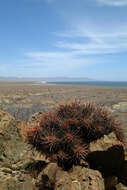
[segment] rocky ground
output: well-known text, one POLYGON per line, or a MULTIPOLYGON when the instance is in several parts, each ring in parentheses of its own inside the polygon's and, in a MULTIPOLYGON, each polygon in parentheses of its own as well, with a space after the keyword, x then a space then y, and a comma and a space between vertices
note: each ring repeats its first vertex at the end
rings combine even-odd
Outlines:
POLYGON ((72 102, 76 99, 81 101, 82 102, 90 102, 106 106, 109 110, 111 109, 117 116, 118 120, 119 118, 126 126, 127 120, 127 87, 114 87, 92 86, 87 86, 65 85, 48 85, 29 83, 13 83, 1 82, 0 85, 0 109, 8 112, 12 115, 19 119, 21 119, 28 122, 28 118, 33 114, 39 111, 44 111, 54 107, 59 104, 72 102))
MULTIPOLYGON (((110 133, 110 134, 90 143, 89 149, 89 153, 88 157, 86 161, 81 160, 80 164, 74 166, 66 172, 54 162, 47 160, 44 156, 40 155, 34 150, 25 143, 23 139, 22 129, 25 124, 21 121, 17 120, 9 114, 0 110, 0 190, 96 190, 115 190, 127 190, 127 155, 125 147, 118 141, 114 133, 110 133)), ((29 122, 29 123, 35 121, 40 115, 40 113, 33 115, 29 122)))
MULTIPOLYGON (((0 190, 86 190, 104 190, 102 189, 111 190, 127 190, 127 153, 126 149, 116 138, 115 134, 111 133, 96 141, 91 143, 89 148, 90 153, 88 158, 85 162, 83 161, 78 165, 72 167, 69 171, 65 171, 61 168, 57 166, 57 164, 45 159, 44 156, 40 155, 25 143, 23 137, 21 130, 32 113, 39 111, 43 111, 47 109, 52 108, 57 104, 61 103, 70 102, 75 99, 79 99, 81 102, 88 101, 106 106, 123 124, 126 132, 127 122, 127 88, 97 87, 71 86, 39 85, 16 83, 9 84, 2 83, 0 86, 0 100, 1 109, 8 111, 13 115, 3 111, 0 111, 0 190), (19 120, 21 116, 21 113, 27 115, 25 122, 19 120), (12 112, 13 108, 19 108, 18 113, 12 112), (18 116, 16 120, 12 115, 18 116)), ((31 117, 28 123, 35 122, 41 113, 37 113, 31 117)))

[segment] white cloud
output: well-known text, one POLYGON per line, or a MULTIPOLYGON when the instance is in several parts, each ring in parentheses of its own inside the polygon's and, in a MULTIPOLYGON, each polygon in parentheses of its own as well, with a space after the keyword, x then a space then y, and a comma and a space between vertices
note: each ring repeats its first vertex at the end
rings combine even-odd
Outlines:
POLYGON ((79 53, 77 51, 77 53, 73 51, 69 52, 64 52, 60 51, 62 52, 30 52, 26 53, 27 58, 28 57, 33 59, 31 60, 36 60, 41 62, 39 63, 45 63, 47 66, 52 67, 54 65, 62 67, 69 66, 68 64, 69 62, 71 66, 74 66, 74 64, 78 65, 82 64, 87 65, 91 63, 93 63, 93 59, 85 58, 80 58, 78 57, 79 53))
MULTIPOLYGON (((59 48, 63 48, 67 50, 75 51, 75 54, 79 55, 100 54, 109 54, 122 52, 126 51, 127 53, 127 33, 115 32, 106 33, 102 32, 88 32, 81 30, 81 31, 74 34, 74 31, 71 36, 71 32, 67 34, 66 32, 65 34, 63 33, 62 32, 61 37, 63 36, 64 38, 63 40, 56 43, 56 46, 59 48), (79 36, 82 39, 82 42, 77 42, 75 39, 77 39, 78 39, 79 36), (73 37, 73 43, 72 40, 69 40, 69 35, 71 39, 73 37), (83 42, 84 39, 88 39, 87 40, 86 42, 83 42), (74 40, 74 36, 75 38, 74 40)), ((60 37, 60 34, 58 34, 59 35, 60 37)))
MULTIPOLYGON (((112 54, 116 55, 119 53, 127 52, 127 29, 125 21, 122 23, 118 20, 113 18, 111 13, 111 23, 109 20, 105 20, 105 17, 101 19, 97 17, 94 18, 94 14, 91 18, 85 16, 77 18, 76 19, 76 15, 71 16, 65 12, 63 16, 66 22, 70 26, 68 31, 57 32, 53 33, 58 37, 56 41, 53 45, 55 46, 55 51, 45 51, 47 52, 42 51, 38 52, 39 51, 28 51, 26 54, 27 57, 34 62, 39 62, 47 67, 43 68, 43 73, 51 73, 52 76, 54 72, 58 76, 62 75, 63 72, 66 76, 70 76, 70 73, 76 74, 80 69, 80 72, 90 65, 99 64, 110 62, 111 57, 105 58, 104 54, 112 54)), ((104 0, 95 0, 100 2, 104 4, 104 0)), ((108 1, 110 0, 105 0, 108 1)))
POLYGON ((99 3, 101 5, 114 6, 118 7, 121 6, 127 6, 127 0, 96 0, 98 4, 99 3))
POLYGON ((126 32, 122 32, 123 30, 115 32, 115 28, 113 31, 110 27, 110 30, 103 32, 98 32, 95 27, 93 31, 88 27, 86 32, 86 28, 82 26, 83 27, 76 27, 79 29, 67 32, 57 33, 55 34, 60 37, 62 41, 57 41, 54 45, 56 46, 58 50, 56 51, 36 51, 32 52, 30 51, 26 53, 26 55, 31 62, 35 62, 35 66, 34 66, 36 69, 36 64, 39 63, 40 70, 42 67, 43 73, 51 73, 52 77, 54 72, 57 76, 63 75, 63 72, 64 74, 69 76, 71 72, 72 73, 76 73, 78 69, 85 68, 90 65, 99 64, 103 63, 106 61, 103 57, 104 54, 114 54, 114 55, 118 53, 127 52, 127 30, 124 31, 126 32), (100 56, 95 58, 95 55, 99 55, 100 56), (87 42, 82 40, 87 39, 87 42))
POLYGON ((43 71, 43 76, 48 76, 50 73, 50 76, 73 76, 77 75, 77 71, 82 68, 83 68, 84 71, 84 67, 85 68, 90 65, 94 65, 95 64, 100 63, 103 61, 98 58, 96 59, 94 58, 80 57, 79 54, 74 52, 75 51, 65 52, 64 51, 58 52, 45 52, 41 51, 43 52, 30 52, 26 53, 26 56, 30 58, 29 59, 36 62, 36 61, 40 61, 38 62, 42 63, 42 67, 40 65, 40 70, 42 69, 43 71), (43 65, 45 65, 45 68, 43 68, 43 65))
POLYGON ((43 59, 47 58, 47 57, 52 59, 55 58, 64 58, 65 56, 69 57, 72 55, 67 53, 61 52, 28 52, 27 55, 28 56, 38 59, 42 60, 43 59))

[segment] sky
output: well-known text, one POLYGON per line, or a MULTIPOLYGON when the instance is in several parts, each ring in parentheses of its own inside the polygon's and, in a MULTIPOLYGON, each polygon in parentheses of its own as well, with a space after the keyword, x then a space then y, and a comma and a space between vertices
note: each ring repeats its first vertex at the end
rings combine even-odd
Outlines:
POLYGON ((127 0, 17 0, 0 0, 0 76, 9 77, 13 76, 20 77, 87 77, 91 79, 114 81, 127 81, 127 0))

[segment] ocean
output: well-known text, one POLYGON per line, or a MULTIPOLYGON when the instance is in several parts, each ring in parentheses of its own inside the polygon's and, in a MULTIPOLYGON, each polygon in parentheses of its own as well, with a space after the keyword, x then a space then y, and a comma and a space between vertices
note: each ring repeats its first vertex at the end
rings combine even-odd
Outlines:
POLYGON ((76 81, 78 82, 74 81, 74 82, 69 81, 67 82, 45 82, 48 84, 57 84, 55 85, 59 84, 60 86, 60 84, 65 85, 76 85, 91 86, 103 86, 118 87, 127 87, 127 81, 123 82, 117 81, 116 82, 112 81, 86 81, 82 82, 76 81))

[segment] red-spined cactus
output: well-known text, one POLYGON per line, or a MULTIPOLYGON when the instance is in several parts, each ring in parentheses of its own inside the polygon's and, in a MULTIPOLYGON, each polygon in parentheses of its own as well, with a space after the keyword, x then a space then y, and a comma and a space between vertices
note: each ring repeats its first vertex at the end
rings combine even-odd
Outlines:
POLYGON ((84 161, 88 154, 88 148, 90 142, 96 140, 104 135, 106 135, 114 131, 118 139, 122 142, 124 141, 124 135, 122 127, 115 120, 112 116, 112 114, 107 111, 102 107, 98 106, 89 103, 83 104, 79 104, 81 103, 76 101, 70 104, 60 105, 54 111, 45 113, 42 116, 36 126, 32 127, 28 126, 26 133, 26 138, 27 142, 33 146, 36 150, 45 155, 51 160, 52 158, 56 160, 61 166, 66 167, 69 163, 69 167, 74 164, 78 164, 82 158, 84 161))

